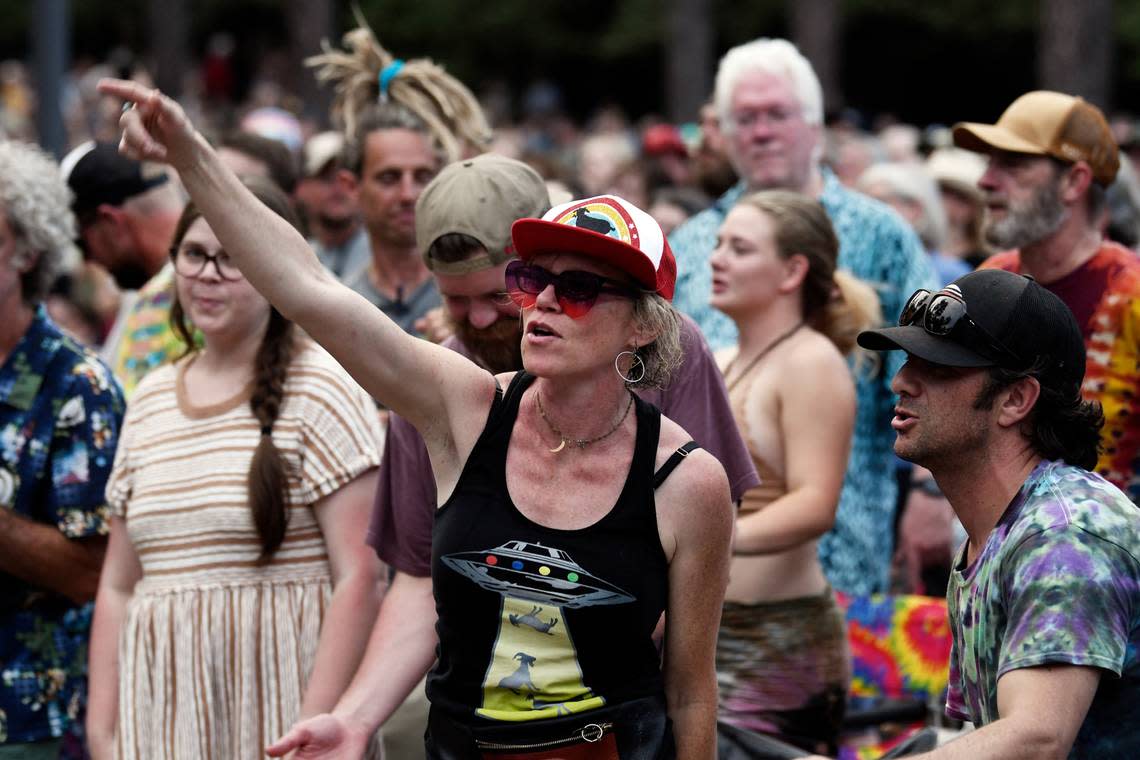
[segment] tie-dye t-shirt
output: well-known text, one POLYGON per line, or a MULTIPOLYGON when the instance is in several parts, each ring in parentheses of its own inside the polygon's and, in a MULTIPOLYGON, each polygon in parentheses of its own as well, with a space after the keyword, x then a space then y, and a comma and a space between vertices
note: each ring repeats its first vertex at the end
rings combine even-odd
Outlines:
MULTIPOLYGON (((1093 257, 1071 273, 1044 286, 1059 297, 1073 312, 1082 330, 1087 350, 1086 372, 1082 390, 1083 396, 1102 404, 1106 423, 1101 432, 1101 454, 1095 470, 1123 490, 1134 502, 1140 503, 1140 352, 1140 260, 1134 252, 1115 243, 1105 242, 1093 257)), ((1020 272, 1021 264, 1018 252, 1013 251, 994 255, 982 267, 1020 272)))
POLYGON ((1098 689, 1069 756, 1073 758, 1140 758, 1140 509, 1099 475, 1059 462, 1043 461, 1034 469, 990 535, 983 550, 969 567, 965 567, 965 544, 958 552, 947 595, 953 636, 947 709, 949 716, 983 725, 998 720, 997 682, 1008 671, 1051 663, 1102 668, 1098 689))

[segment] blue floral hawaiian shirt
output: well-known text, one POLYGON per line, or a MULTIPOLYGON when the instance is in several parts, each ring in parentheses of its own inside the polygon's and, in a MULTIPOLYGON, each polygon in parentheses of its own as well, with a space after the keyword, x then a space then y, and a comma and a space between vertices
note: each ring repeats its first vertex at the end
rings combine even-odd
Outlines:
MULTIPOLYGON (((895 435, 889 425, 895 400, 888 384, 906 359, 902 351, 883 353, 883 366, 877 371, 856 373, 857 410, 852 448, 834 527, 820 539, 820 559, 832 586, 847 593, 862 594, 887 591, 893 545, 893 520, 897 490, 893 451, 895 435)), ((895 322, 911 292, 919 288, 935 288, 936 278, 921 242, 905 221, 887 206, 844 187, 832 173, 824 169, 824 189, 819 199, 830 218, 840 242, 838 265, 875 288, 886 321, 895 322)), ((738 335, 733 321, 710 305, 711 269, 709 265, 719 228, 728 212, 746 192, 742 182, 720 197, 713 206, 689 219, 668 238, 679 268, 673 305, 696 321, 714 350, 734 344, 738 335)))
MULTIPOLYGON (((0 368, 0 508, 11 509, 26 519, 53 525, 69 539, 106 534, 109 526, 104 487, 113 462, 124 406, 122 391, 108 369, 92 353, 61 333, 41 307, 21 340, 0 368)), ((61 736, 82 709, 85 694, 86 650, 93 604, 80 605, 0 571, 0 744, 39 741, 61 736)))

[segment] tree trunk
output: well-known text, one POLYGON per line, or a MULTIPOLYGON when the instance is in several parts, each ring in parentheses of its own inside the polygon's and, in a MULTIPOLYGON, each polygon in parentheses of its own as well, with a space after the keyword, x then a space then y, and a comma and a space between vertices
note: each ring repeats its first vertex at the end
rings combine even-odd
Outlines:
POLYGON ((1080 96, 1106 110, 1110 107, 1111 77, 1114 33, 1112 0, 1041 0, 1040 29, 1038 48, 1038 79, 1041 87, 1080 96))
POLYGON ((666 93, 667 112, 669 119, 676 123, 695 120, 701 105, 711 97, 713 82, 713 31, 710 0, 670 0, 667 13, 667 25, 665 45, 666 93))
POLYGON ((68 137, 61 110, 63 83, 69 60, 70 38, 70 0, 37 0, 34 10, 33 23, 30 33, 34 64, 33 74, 37 89, 36 118, 36 128, 40 145, 59 160, 68 150, 68 137))
POLYGON ((839 75, 839 67, 841 59, 841 17, 838 0, 788 0, 787 6, 793 41, 812 64, 822 86, 825 113, 832 113, 845 106, 839 75))
POLYGON ((331 0, 288 0, 284 6, 288 27, 290 31, 292 72, 287 86, 289 90, 298 94, 303 105, 303 116, 311 120, 320 128, 326 128, 329 123, 329 111, 333 95, 329 89, 319 87, 311 70, 304 65, 304 59, 321 51, 321 40, 328 40, 334 44, 340 41, 331 39, 334 26, 334 8, 331 0))
POLYGON ((190 54, 187 36, 190 23, 186 0, 148 0, 148 21, 150 32, 151 54, 153 58, 155 82, 158 88, 171 97, 177 99, 181 94, 190 54))

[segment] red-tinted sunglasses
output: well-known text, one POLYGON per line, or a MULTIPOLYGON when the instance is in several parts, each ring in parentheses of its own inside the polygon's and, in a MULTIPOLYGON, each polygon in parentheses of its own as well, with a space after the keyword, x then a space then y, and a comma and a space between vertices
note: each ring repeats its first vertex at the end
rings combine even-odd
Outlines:
POLYGON ((563 313, 576 320, 588 313, 600 295, 605 294, 632 299, 640 297, 640 291, 634 286, 590 272, 579 270, 566 271, 556 274, 540 266, 516 260, 508 264, 505 272, 506 288, 513 301, 521 308, 526 309, 534 306, 539 295, 551 285, 555 287, 555 295, 563 313))

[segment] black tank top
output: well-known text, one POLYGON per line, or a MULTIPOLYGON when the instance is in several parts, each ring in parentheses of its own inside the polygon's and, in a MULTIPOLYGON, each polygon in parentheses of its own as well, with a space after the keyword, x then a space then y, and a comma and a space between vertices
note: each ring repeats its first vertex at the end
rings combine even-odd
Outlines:
POLYGON ((438 618, 439 660, 429 679, 428 694, 433 706, 460 722, 525 721, 564 716, 663 692, 660 658, 650 637, 667 601, 668 563, 660 544, 654 500, 654 466, 660 427, 660 412, 650 404, 636 398, 636 441, 628 476, 615 506, 595 524, 579 530, 558 530, 534 523, 517 510, 509 496, 506 481, 506 454, 522 396, 534 378, 520 371, 504 394, 497 394, 486 424, 448 501, 437 510, 433 532, 432 575, 438 618))

